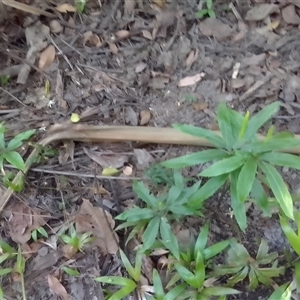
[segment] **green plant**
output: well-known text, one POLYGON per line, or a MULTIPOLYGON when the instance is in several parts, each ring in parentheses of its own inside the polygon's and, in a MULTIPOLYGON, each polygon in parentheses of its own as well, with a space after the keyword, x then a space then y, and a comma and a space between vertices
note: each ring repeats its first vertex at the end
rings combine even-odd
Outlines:
POLYGON ((24 140, 29 139, 35 132, 35 130, 29 130, 25 132, 21 133, 17 135, 6 144, 4 133, 5 134, 6 129, 3 122, 0 125, 0 169, 3 176, 3 183, 7 186, 11 187, 15 191, 21 191, 23 187, 23 179, 19 181, 16 185, 11 182, 11 173, 8 174, 4 171, 3 164, 6 161, 21 171, 25 171, 25 163, 22 157, 16 150, 22 146, 24 140))
POLYGON ((103 283, 122 286, 120 290, 113 294, 111 294, 108 290, 107 293, 109 295, 108 300, 118 300, 125 299, 125 297, 131 294, 136 289, 140 290, 141 286, 141 281, 140 283, 141 278, 142 256, 142 251, 137 251, 135 259, 135 266, 133 267, 128 259, 122 250, 120 251, 121 260, 130 278, 127 278, 119 276, 103 276, 95 278, 95 281, 103 283))
POLYGON ((79 276, 80 274, 80 272, 78 270, 70 268, 64 266, 63 268, 62 266, 62 270, 66 273, 71 276, 79 276))
POLYGON ((82 13, 84 12, 86 6, 87 0, 75 0, 75 4, 76 10, 77 12, 82 13))
POLYGON ((3 86, 7 84, 10 78, 10 76, 5 75, 1 75, 3 76, 0 76, 0 86, 3 86))
POLYGON ((159 185, 159 184, 171 186, 174 184, 173 175, 173 171, 160 165, 152 165, 146 170, 145 174, 151 181, 154 185, 159 185))
POLYGON ((228 181, 230 185, 231 206, 239 227, 244 231, 247 227, 246 214, 244 202, 252 195, 253 201, 265 212, 270 211, 269 198, 263 186, 269 187, 280 207, 286 216, 293 219, 293 201, 286 184, 274 165, 300 169, 300 158, 294 155, 278 152, 300 145, 300 141, 291 134, 286 132, 274 134, 274 127, 271 126, 265 138, 261 140, 257 135, 257 131, 279 110, 280 102, 274 102, 264 108, 250 119, 248 111, 244 116, 233 110, 228 108, 224 102, 219 105, 217 111, 217 120, 222 136, 209 130, 189 125, 174 125, 175 129, 194 136, 204 138, 218 149, 205 150, 163 162, 163 166, 171 168, 180 168, 213 161, 217 161, 201 172, 199 176, 211 178, 190 198, 189 207, 195 209, 211 196, 223 185, 228 181))
POLYGON ((197 191, 200 183, 196 183, 190 187, 186 187, 185 184, 184 179, 179 172, 174 172, 174 184, 168 191, 168 193, 163 193, 162 195, 154 196, 146 186, 141 182, 135 182, 133 185, 133 189, 137 195, 146 205, 144 208, 134 207, 122 213, 115 218, 118 220, 127 221, 116 228, 118 230, 129 227, 134 227, 127 241, 136 233, 144 230, 142 237, 143 245, 143 249, 145 250, 149 249, 157 238, 160 238, 167 249, 176 249, 175 257, 178 258, 179 254, 177 239, 172 232, 170 222, 174 219, 178 220, 184 216, 191 215, 200 215, 200 213, 188 206, 189 197, 197 191))
POLYGON ((206 7, 205 9, 202 9, 196 13, 196 17, 198 18, 202 18, 206 16, 210 17, 211 18, 215 18, 216 16, 215 12, 214 11, 213 4, 213 0, 207 0, 205 1, 206 7))
POLYGON ((184 295, 180 295, 179 299, 209 299, 216 296, 225 296, 231 294, 238 294, 238 291, 228 287, 218 286, 214 285, 215 279, 211 273, 211 259, 222 252, 226 248, 229 246, 230 242, 229 240, 222 241, 212 245, 208 246, 207 245, 209 233, 209 224, 206 223, 201 230, 195 242, 190 245, 185 251, 181 251, 179 260, 172 261, 173 267, 171 267, 173 275, 166 288, 174 287, 167 293, 170 293, 173 289, 180 290, 179 286, 185 290, 184 295))
POLYGON ((39 234, 44 237, 47 238, 48 238, 48 234, 46 230, 42 227, 38 227, 40 228, 35 229, 31 232, 31 236, 35 243, 36 242, 38 241, 38 234, 39 234))
POLYGON ((244 246, 234 241, 231 242, 231 246, 228 251, 226 261, 226 265, 222 266, 219 265, 215 267, 214 274, 217 276, 231 274, 235 274, 228 280, 227 285, 232 286, 237 283, 244 280, 247 276, 249 279, 249 289, 253 290, 261 283, 268 286, 272 284, 272 278, 284 274, 285 268, 277 266, 278 262, 277 261, 278 254, 274 252, 268 253, 269 248, 266 241, 262 240, 259 247, 256 257, 253 259, 244 246), (264 265, 271 265, 271 267, 261 267, 264 265))
POLYGON ((93 234, 89 232, 81 234, 77 233, 73 225, 73 223, 69 228, 69 235, 61 234, 60 237, 64 243, 72 247, 73 247, 75 253, 79 251, 82 252, 83 252, 85 246, 86 246, 92 242, 93 242, 95 238, 90 236, 93 234))

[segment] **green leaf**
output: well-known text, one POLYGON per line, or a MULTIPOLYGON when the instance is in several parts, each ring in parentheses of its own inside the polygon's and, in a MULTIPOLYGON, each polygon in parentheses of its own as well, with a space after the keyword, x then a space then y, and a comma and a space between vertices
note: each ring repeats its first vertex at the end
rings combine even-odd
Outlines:
POLYGON ((273 138, 268 141, 260 141, 254 142, 246 145, 241 149, 244 151, 250 151, 253 153, 261 153, 275 151, 279 151, 283 150, 292 149, 300 146, 300 140, 297 139, 293 137, 294 138, 275 138, 275 135, 273 138))
POLYGON ((112 295, 108 300, 122 300, 128 298, 125 296, 127 296, 136 289, 136 285, 133 281, 129 281, 131 282, 129 283, 121 289, 112 295))
POLYGON ((246 211, 244 202, 239 201, 237 194, 237 181, 238 173, 234 172, 230 174, 230 187, 231 205, 235 218, 240 228, 244 233, 247 227, 247 222, 246 211))
POLYGON ((151 194, 149 189, 145 186, 143 182, 139 181, 135 181, 133 185, 133 190, 141 200, 143 200, 148 206, 153 207, 157 207, 158 202, 156 197, 152 194, 151 194))
POLYGON ((250 268, 249 277, 249 289, 252 290, 256 289, 258 285, 259 280, 256 273, 254 268, 250 268))
POLYGON ((4 153, 4 157, 9 163, 17 168, 22 171, 24 171, 25 167, 25 164, 22 157, 18 152, 12 151, 10 152, 8 152, 4 153))
POLYGON ((280 224, 283 231, 290 244, 296 253, 300 256, 300 238, 294 231, 291 226, 290 226, 286 217, 280 216, 280 224))
POLYGON ((143 234, 142 238, 143 244, 143 249, 146 250, 150 248, 153 244, 155 240, 157 237, 160 224, 160 220, 161 220, 159 216, 155 217, 149 222, 149 223, 146 229, 143 234))
POLYGON ((201 18, 207 15, 208 13, 208 9, 203 9, 199 11, 195 14, 196 18, 201 18))
POLYGON ((7 146, 7 149, 12 150, 13 150, 21 146, 22 145, 22 141, 25 140, 29 139, 35 132, 35 130, 29 130, 25 132, 19 134, 10 141, 7 146))
POLYGON ((239 139, 241 140, 244 136, 248 125, 250 114, 250 113, 251 112, 247 111, 243 119, 242 125, 239 133, 239 139))
POLYGON ((0 276, 3 276, 10 273, 15 269, 11 268, 2 268, 4 269, 0 269, 0 276))
POLYGON ((295 169, 300 169, 300 157, 298 156, 286 153, 282 153, 273 152, 269 153, 266 153, 260 156, 260 159, 268 162, 272 164, 284 167, 289 167, 295 169))
POLYGON ((205 260, 208 260, 212 258, 220 253, 226 248, 227 248, 230 243, 229 239, 224 241, 222 241, 208 247, 203 250, 203 253, 202 253, 205 260))
POLYGON ((4 149, 5 148, 5 144, 4 133, 0 132, 0 149, 4 149))
POLYGON ((120 220, 126 220, 130 222, 134 222, 146 219, 150 219, 154 217, 155 215, 154 211, 152 209, 144 208, 133 207, 128 210, 125 211, 116 217, 115 218, 115 219, 120 220))
POLYGON ((214 11, 212 10, 208 10, 208 14, 210 18, 216 18, 216 15, 214 11))
POLYGON ((175 236, 172 231, 170 226, 166 218, 164 217, 162 217, 160 223, 160 232, 163 244, 164 244, 167 249, 171 251, 175 258, 179 260, 180 255, 179 254, 179 249, 178 242, 175 236))
POLYGON ((254 136, 255 136, 259 128, 263 126, 273 115, 277 113, 280 107, 280 102, 276 101, 278 102, 274 102, 271 104, 266 106, 249 120, 248 126, 244 137, 244 140, 249 140, 254 136))
POLYGON ((4 253, 0 255, 0 264, 5 261, 13 255, 10 253, 4 253))
POLYGON ((169 211, 173 213, 174 215, 183 216, 198 215, 202 215, 201 213, 196 211, 195 209, 188 207, 184 205, 172 205, 169 209, 169 211))
POLYGON ((249 268, 250 267, 246 266, 245 267, 240 270, 240 271, 230 278, 229 277, 228 283, 229 285, 233 285, 239 282, 244 280, 248 274, 249 270, 249 268))
POLYGON ((169 291, 165 296, 164 300, 176 300, 187 288, 186 284, 181 284, 179 285, 178 285, 174 288, 169 291))
POLYGON ((205 279, 205 266, 202 254, 201 255, 201 251, 197 251, 195 263, 195 278, 197 279, 198 285, 198 286, 202 287, 205 279))
POLYGON ((203 290, 201 293, 202 295, 207 296, 219 296, 228 295, 239 294, 240 292, 240 291, 228 287, 216 286, 211 286, 213 287, 208 287, 204 289, 203 290))
POLYGON ((226 145, 222 137, 213 132, 213 131, 190 125, 184 125, 176 124, 172 126, 175 128, 175 129, 190 135, 198 137, 207 139, 210 143, 214 145, 218 148, 226 148, 226 145))
POLYGON ((248 158, 244 165, 242 167, 238 177, 237 186, 237 196, 239 200, 239 201, 244 202, 248 196, 252 188, 254 180, 256 175, 257 167, 257 159, 256 159, 252 157, 248 158))
POLYGON ((202 202, 212 196, 225 182, 228 177, 228 174, 225 174, 211 178, 194 194, 191 197, 188 201, 188 205, 194 209, 198 209, 202 207, 202 202))
POLYGON ((270 297, 269 296, 268 300, 279 300, 277 299, 284 300, 289 300, 291 299, 292 291, 292 284, 288 283, 282 285, 274 291, 270 297))
POLYGON ((10 253, 10 254, 14 252, 15 251, 13 247, 12 247, 7 243, 2 240, 0 240, 0 244, 1 252, 4 253, 10 253))
POLYGON ((264 256, 267 256, 269 249, 268 244, 266 240, 262 239, 256 256, 256 260, 260 260, 264 258, 266 257, 264 256))
POLYGON ((176 201, 182 193, 182 188, 175 185, 174 185, 169 189, 168 196, 166 201, 166 205, 169 207, 178 202, 176 201))
POLYGON ((80 272, 78 270, 66 267, 62 267, 63 271, 69 275, 72 276, 79 276, 80 274, 80 272))
POLYGON ((156 298, 157 297, 163 298, 165 295, 165 293, 163 287, 162 282, 157 270, 155 269, 153 269, 153 276, 152 274, 154 289, 156 298))
POLYGON ((192 287, 196 289, 198 289, 202 287, 203 286, 199 286, 198 281, 194 274, 186 268, 178 263, 175 263, 175 268, 185 282, 192 287))
POLYGON ((209 231, 209 225, 208 223, 204 223, 206 224, 202 227, 195 244, 194 249, 194 257, 196 257, 198 251, 202 251, 204 250, 207 243, 209 231))
POLYGON ((294 219, 293 212, 293 203, 292 198, 285 183, 284 182, 281 176, 278 172, 273 166, 269 164, 264 162, 259 162, 259 166, 265 174, 266 175, 266 179, 275 197, 283 211, 290 219, 294 219))
POLYGON ((251 195, 254 197, 255 201, 255 202, 258 206, 263 212, 265 216, 270 217, 272 216, 272 211, 270 207, 268 197, 260 182, 256 179, 255 179, 252 186, 251 195))
POLYGON ((161 163, 164 167, 173 168, 181 168, 200 164, 215 160, 223 159, 229 156, 228 153, 221 149, 208 149, 210 150, 205 150, 198 152, 182 156, 177 158, 171 159, 161 163))
POLYGON ((217 121, 224 140, 226 144, 226 148, 228 149, 232 149, 235 143, 238 142, 240 129, 242 125, 243 120, 243 116, 232 110, 227 107, 225 102, 221 102, 218 106, 217 111, 217 121))
POLYGON ((120 254, 121 260, 126 270, 131 277, 137 282, 138 282, 140 278, 140 274, 141 270, 136 270, 131 264, 124 252, 120 249, 120 254))
POLYGON ((215 163, 201 172, 199 175, 205 177, 213 177, 229 173, 237 169, 244 163, 245 159, 241 156, 234 156, 232 157, 223 159, 215 163))
POLYGON ((39 227, 37 230, 41 235, 47 238, 48 238, 48 234, 46 230, 42 227, 39 227))

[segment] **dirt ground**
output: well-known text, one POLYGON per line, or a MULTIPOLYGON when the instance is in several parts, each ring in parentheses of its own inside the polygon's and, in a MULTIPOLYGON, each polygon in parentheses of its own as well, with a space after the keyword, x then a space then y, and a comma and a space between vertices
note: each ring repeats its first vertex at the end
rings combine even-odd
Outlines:
MULTIPOLYGON (((54 60, 45 55, 47 68, 34 62, 25 84, 18 84, 20 69, 24 63, 30 47, 25 31, 39 21, 48 27, 51 19, 46 16, 39 17, 13 11, 15 18, 2 22, 0 29, 0 76, 10 75, 10 81, 0 85, 0 120, 6 122, 8 136, 33 128, 38 128, 38 139, 43 136, 49 125, 68 121, 72 113, 80 114, 92 110, 92 114, 84 120, 87 124, 145 126, 158 127, 170 127, 173 123, 190 124, 216 130, 215 111, 219 102, 224 101, 240 112, 256 112, 267 104, 279 99, 282 104, 281 112, 272 120, 278 130, 288 130, 294 133, 300 133, 300 81, 299 77, 300 57, 300 35, 297 21, 289 22, 282 12, 287 3, 283 1, 271 1, 277 8, 260 20, 253 20, 246 13, 256 5, 255 1, 234 1, 230 4, 237 10, 228 9, 229 1, 214 1, 214 9, 218 20, 196 18, 195 14, 200 8, 198 0, 157 1, 103 1, 89 0, 85 14, 63 13, 57 22, 62 27, 55 33, 50 34, 56 53, 54 60), (186 86, 180 86, 181 80, 189 76, 186 86), (45 93, 47 79, 50 84, 50 93, 45 93), (11 66, 19 66, 16 72, 11 66)), ((130 142, 111 144, 75 143, 62 141, 51 145, 59 154, 35 164, 27 176, 25 190, 10 199, 7 212, 28 208, 38 208, 41 215, 46 215, 49 228, 60 228, 69 221, 82 204, 83 199, 88 199, 96 207, 105 206, 114 215, 118 213, 118 209, 135 200, 131 187, 133 177, 141 178, 150 164, 194 151, 195 147, 145 144, 130 142), (95 153, 111 156, 111 162, 118 168, 128 166, 133 172, 129 175, 121 174, 118 179, 94 176, 101 173, 107 162, 94 157, 95 153)), ((94 276, 120 274, 120 262, 115 254, 101 252, 98 246, 67 260, 64 250, 44 244, 38 248, 37 254, 29 255, 26 266, 25 281, 28 299, 60 299, 50 291, 46 276, 57 272, 61 265, 78 268, 81 276, 75 277, 65 275, 61 283, 73 299, 104 299, 100 285, 93 280, 94 276)), ((267 239, 271 250, 283 255, 288 246, 276 218, 264 218, 254 206, 248 209, 248 228, 245 234, 238 233, 235 223, 230 217, 227 197, 219 193, 205 207, 212 215, 211 241, 215 242, 230 237, 238 237, 251 254, 256 254, 259 238, 267 239), (220 210, 216 209, 221 200, 220 210)), ((240 285, 239 289, 245 293, 228 299, 266 299, 273 291, 269 288, 262 288, 253 292, 246 291, 246 286, 240 285)), ((7 278, 1 282, 8 299, 16 299, 15 295, 20 292, 18 282, 7 278)), ((300 182, 298 173, 283 169, 283 173, 292 191, 298 190, 300 182)), ((8 218, 1 221, 1 239, 13 244, 8 218)), ((199 228, 204 221, 188 219, 182 228, 199 228)), ((196 168, 184 170, 187 176, 194 176, 200 171, 196 168)), ((279 285, 290 280, 287 275, 275 281, 279 285)), ((25 244, 31 252, 34 246, 27 240, 25 244)), ((120 244, 124 240, 120 234, 120 244)))

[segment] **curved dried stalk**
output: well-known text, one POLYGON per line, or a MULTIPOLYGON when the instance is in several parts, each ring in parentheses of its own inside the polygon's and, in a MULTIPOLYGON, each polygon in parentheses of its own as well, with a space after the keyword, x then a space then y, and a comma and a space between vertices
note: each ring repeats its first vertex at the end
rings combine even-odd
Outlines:
MULTIPOLYGON (((71 140, 82 142, 91 142, 95 143, 108 142, 126 142, 130 141, 163 144, 190 145, 206 147, 214 147, 211 143, 205 139, 192 136, 178 131, 172 128, 163 128, 124 126, 97 126, 81 124, 76 125, 65 123, 66 124, 53 125, 49 130, 46 137, 37 143, 43 147, 44 147, 56 141, 71 140)), ((28 172, 38 153, 37 146, 29 156, 26 162, 26 167, 24 172, 18 172, 12 184, 17 184, 20 179, 28 172)), ((0 214, 3 210, 14 192, 11 188, 8 188, 0 200, 0 214)), ((286 150, 285 152, 300 154, 300 147, 286 150)), ((264 138, 263 136, 259 135, 260 140, 264 138)), ((300 136, 295 136, 299 139, 300 139, 300 136)), ((215 132, 219 134, 221 132, 215 132)))

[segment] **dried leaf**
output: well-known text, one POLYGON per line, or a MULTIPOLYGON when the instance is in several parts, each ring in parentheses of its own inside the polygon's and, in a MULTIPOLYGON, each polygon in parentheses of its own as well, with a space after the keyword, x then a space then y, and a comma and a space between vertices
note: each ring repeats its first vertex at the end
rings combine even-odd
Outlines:
POLYGON ((110 155, 102 155, 101 152, 92 151, 85 148, 83 148, 85 153, 94 161, 102 167, 104 168, 111 167, 115 168, 119 168, 124 166, 124 163, 128 162, 128 157, 124 155, 114 155, 116 154, 110 155))
POLYGON ((53 45, 50 45, 41 53, 39 61, 39 67, 41 70, 45 70, 50 67, 53 62, 55 58, 56 53, 55 48, 53 45))
POLYGON ((49 24, 50 29, 52 33, 56 33, 57 34, 63 31, 63 27, 62 26, 59 22, 58 20, 51 20, 49 24))
POLYGON ((120 39, 124 39, 129 37, 130 36, 130 32, 127 30, 120 30, 116 32, 115 35, 117 37, 120 39))
POLYGON ((103 43, 98 36, 91 31, 88 31, 83 34, 83 44, 85 47, 87 43, 91 46, 100 47, 104 44, 103 43))
POLYGON ((169 9, 159 10, 157 15, 156 16, 156 21, 152 34, 153 37, 166 37, 167 33, 167 29, 174 24, 176 15, 177 15, 177 10, 173 8, 171 8, 169 9))
POLYGON ((109 47, 111 52, 117 55, 119 51, 117 47, 114 43, 109 43, 109 47))
POLYGON ((166 0, 152 0, 152 3, 156 5, 158 7, 162 9, 165 9, 166 7, 166 0))
POLYGON ((66 3, 62 4, 61 4, 56 7, 56 10, 62 13, 75 12, 76 12, 76 8, 73 5, 66 3))
POLYGON ((274 4, 269 4, 265 3, 254 7, 248 11, 247 12, 245 18, 245 20, 250 21, 261 21, 263 20, 270 15, 274 13, 279 13, 279 6, 274 4))
POLYGON ((50 289, 54 294, 58 296, 63 300, 69 300, 71 299, 70 295, 69 295, 64 287, 56 277, 51 275, 47 275, 48 283, 50 289))
POLYGON ((137 73, 137 74, 142 72, 149 66, 145 63, 141 62, 135 67, 135 73, 137 73))
POLYGON ((94 244, 98 246, 103 253, 104 254, 111 253, 109 254, 114 254, 118 251, 119 247, 117 243, 118 241, 118 237, 113 231, 115 223, 111 215, 106 211, 99 207, 95 207, 87 200, 83 198, 83 202, 78 213, 75 217, 76 223, 76 232, 92 232, 95 239, 94 244))
POLYGON ((191 67, 193 63, 197 60, 199 52, 199 51, 200 50, 196 49, 191 51, 190 52, 186 60, 186 65, 189 69, 191 67))
POLYGON ((138 124, 138 118, 135 112, 132 108, 133 107, 127 106, 125 110, 125 120, 126 124, 132 125, 133 126, 137 126, 138 124))
POLYGON ((31 231, 32 231, 46 224, 45 217, 49 215, 44 213, 41 216, 41 211, 36 208, 30 208, 22 203, 18 203, 6 209, 6 213, 10 215, 9 216, 10 221, 8 222, 8 226, 10 233, 10 235, 13 241, 19 244, 23 244, 27 242, 31 237, 31 231))
POLYGON ((265 60, 266 56, 266 54, 264 53, 262 53, 257 55, 253 55, 250 57, 246 57, 242 59, 241 63, 242 63, 247 66, 252 65, 257 65, 261 62, 265 60))
POLYGON ((202 111, 208 107, 208 104, 205 102, 196 102, 192 103, 193 108, 197 111, 202 111))
POLYGON ((143 170, 149 167, 151 162, 153 162, 153 157, 144 149, 134 149, 134 153, 135 157, 137 160, 137 167, 139 170, 143 170))
POLYGON ((205 73, 201 72, 203 73, 199 73, 193 76, 188 76, 186 77, 181 79, 178 83, 178 87, 182 87, 189 86, 195 84, 200 81, 201 81, 201 80, 205 75, 205 73))
POLYGON ((136 0, 125 0, 124 6, 125 14, 130 15, 134 12, 134 9, 136 5, 136 0))
POLYGON ((150 122, 151 116, 151 112, 148 110, 142 110, 140 113, 140 125, 144 125, 148 124, 149 120, 150 122))
POLYGON ((221 41, 227 39, 236 32, 230 27, 230 26, 215 18, 208 18, 199 23, 199 28, 203 35, 215 37, 216 39, 221 41))
POLYGON ((142 33, 144 37, 150 40, 153 40, 153 36, 152 36, 151 32, 150 32, 146 30, 142 30, 142 33))
POLYGON ((284 20, 287 24, 299 25, 300 23, 300 18, 296 12, 295 7, 296 6, 292 5, 293 4, 287 6, 282 9, 282 16, 284 20))

